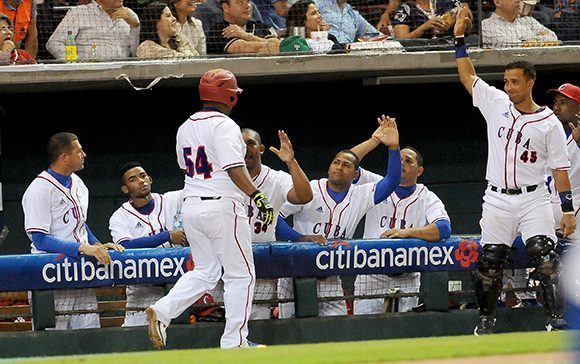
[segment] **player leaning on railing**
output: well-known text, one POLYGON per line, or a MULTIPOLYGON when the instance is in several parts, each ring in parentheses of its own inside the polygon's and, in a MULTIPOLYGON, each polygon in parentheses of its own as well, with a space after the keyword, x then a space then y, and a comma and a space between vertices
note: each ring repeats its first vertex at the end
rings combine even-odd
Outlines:
MULTIPOLYGON (((82 254, 95 257, 99 263, 107 265, 112 261, 107 249, 123 251, 124 247, 111 243, 101 244, 97 238, 93 235, 86 222, 88 212, 89 192, 83 181, 74 173, 83 169, 86 155, 76 135, 69 133, 57 133, 50 138, 47 149, 50 161, 49 168, 38 175, 28 187, 22 199, 25 218, 25 230, 32 241, 31 253, 60 253, 77 259, 82 254)), ((55 308, 57 312, 70 311, 77 309, 95 311, 88 314, 56 316, 56 329, 100 328, 99 316, 96 312, 97 306, 95 290, 91 289, 74 289, 58 290, 54 292, 55 308)))
POLYGON ((536 75, 533 65, 524 61, 516 61, 507 65, 504 74, 504 92, 489 85, 477 76, 472 62, 468 56, 464 39, 466 15, 463 9, 459 13, 454 30, 456 49, 456 62, 461 82, 473 98, 473 104, 480 109, 486 121, 489 146, 486 177, 488 184, 484 195, 483 212, 480 224, 482 229, 481 236, 482 251, 478 258, 475 274, 475 289, 480 311, 480 320, 474 331, 475 335, 492 333, 495 324, 496 302, 502 286, 502 268, 508 257, 512 243, 517 233, 521 234, 526 245, 529 257, 539 276, 543 294, 545 311, 548 317, 546 327, 548 331, 567 327, 562 315, 562 306, 558 283, 558 273, 559 255, 554 251, 557 240, 553 226, 553 213, 544 179, 545 172, 550 168, 558 190, 564 215, 561 221, 561 232, 566 237, 575 230, 571 189, 567 172, 570 168, 564 133, 557 118, 548 107, 537 105, 531 97, 536 75))

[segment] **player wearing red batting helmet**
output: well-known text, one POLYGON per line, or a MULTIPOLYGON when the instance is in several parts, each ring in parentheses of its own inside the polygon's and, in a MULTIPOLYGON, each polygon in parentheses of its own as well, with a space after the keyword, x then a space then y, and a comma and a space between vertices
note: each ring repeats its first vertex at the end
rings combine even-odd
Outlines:
POLYGON ((232 72, 220 68, 205 73, 201 79, 199 89, 203 108, 189 117, 179 128, 176 137, 176 154, 178 164, 185 173, 182 210, 183 226, 192 251, 195 268, 181 276, 169 293, 146 310, 149 326, 149 338, 156 348, 160 349, 166 346, 166 329, 172 319, 176 318, 207 292, 213 290, 221 279, 224 283, 224 304, 226 312, 226 323, 220 344, 222 348, 248 347, 256 345, 247 340, 248 322, 251 312, 255 280, 255 272, 251 241, 251 233, 245 206, 245 196, 252 200, 266 227, 272 223, 275 217, 273 208, 265 194, 256 187, 246 167, 245 158, 247 148, 238 125, 228 116, 237 101, 237 96, 241 91, 232 72))
POLYGON ((216 102, 226 106, 231 110, 236 105, 238 98, 238 94, 242 93, 242 89, 238 87, 236 77, 231 71, 223 69, 214 69, 206 72, 201 78, 199 86, 200 100, 208 102, 216 102))

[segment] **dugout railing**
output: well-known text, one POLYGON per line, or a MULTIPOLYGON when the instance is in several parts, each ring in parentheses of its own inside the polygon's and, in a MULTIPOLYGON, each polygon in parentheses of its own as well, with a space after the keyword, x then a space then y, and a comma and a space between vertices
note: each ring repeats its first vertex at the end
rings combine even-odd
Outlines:
MULTIPOLYGON (((351 277, 362 274, 398 274, 408 272, 423 272, 420 295, 425 311, 447 311, 452 303, 470 302, 469 276, 464 273, 474 269, 479 250, 478 237, 461 237, 455 236, 443 242, 431 243, 416 239, 391 240, 387 239, 335 241, 325 246, 309 243, 283 243, 257 244, 253 246, 257 278, 274 278, 293 277, 295 297, 281 302, 294 302, 297 318, 318 316, 318 302, 336 299, 351 301, 360 298, 396 298, 413 296, 402 292, 388 292, 367 296, 355 296, 351 283, 341 296, 320 298, 316 291, 316 277, 338 276, 351 277)), ((4 320, 9 313, 22 317, 29 315, 34 319, 36 331, 53 327, 55 314, 54 308, 52 290, 67 288, 114 287, 113 290, 129 284, 169 284, 175 282, 179 276, 192 267, 189 248, 129 250, 123 253, 111 252, 113 263, 107 267, 98 264, 90 257, 83 257, 77 261, 54 254, 16 255, 0 256, 0 291, 6 298, 9 292, 31 291, 30 315, 23 306, 4 309, 4 320)), ((117 297, 101 302, 98 312, 115 312, 109 326, 118 326, 124 312, 123 297, 117 297)), ((530 265, 522 240, 517 238, 507 268, 525 268, 530 265)), ((189 323, 189 316, 186 312, 177 322, 189 323)), ((275 305, 279 299, 261 301, 275 305)), ((206 306, 221 304, 217 302, 206 306)), ((20 293, 20 303, 23 297, 20 293)))

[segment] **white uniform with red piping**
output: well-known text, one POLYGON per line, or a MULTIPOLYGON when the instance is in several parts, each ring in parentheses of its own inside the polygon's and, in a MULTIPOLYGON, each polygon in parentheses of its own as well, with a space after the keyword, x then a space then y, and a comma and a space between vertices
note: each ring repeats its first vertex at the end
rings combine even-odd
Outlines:
POLYGON ((169 293, 152 306, 161 322, 168 325, 170 320, 178 316, 205 293, 215 287, 221 277, 224 282, 224 302, 226 313, 226 325, 221 340, 221 348, 227 348, 247 346, 248 322, 251 310, 255 279, 254 265, 248 220, 243 204, 244 198, 242 192, 228 176, 227 169, 234 167, 245 166, 244 158, 246 149, 239 126, 227 116, 219 112, 211 110, 203 110, 191 116, 178 130, 176 148, 179 166, 186 171, 182 217, 187 239, 190 245, 195 268, 181 277, 169 293))
POLYGON ((548 192, 545 183, 545 171, 549 169, 570 170, 570 164, 566 147, 565 135, 560 122, 549 107, 543 107, 531 114, 523 114, 516 109, 506 93, 490 86, 478 77, 474 82, 472 90, 473 104, 480 109, 487 123, 488 155, 486 178, 488 186, 485 192, 482 217, 480 224, 482 231, 481 244, 503 244, 511 246, 516 235, 521 234, 524 241, 536 235, 544 235, 556 241, 554 229, 554 217, 548 192), (519 190, 519 194, 505 194, 501 190, 519 190))

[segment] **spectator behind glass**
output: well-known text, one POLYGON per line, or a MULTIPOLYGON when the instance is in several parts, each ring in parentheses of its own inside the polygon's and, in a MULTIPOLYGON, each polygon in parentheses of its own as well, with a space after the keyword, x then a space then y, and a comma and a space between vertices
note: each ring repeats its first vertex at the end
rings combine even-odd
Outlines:
POLYGON ((1 46, 0 51, 0 65, 8 63, 12 65, 17 64, 34 64, 35 62, 33 56, 25 50, 20 50, 16 48, 13 38, 12 23, 7 15, 0 13, 0 42, 1 46))
POLYGON ((208 54, 252 54, 257 53, 274 54, 278 54, 280 41, 277 37, 276 33, 262 22, 254 22, 250 20, 251 12, 251 0, 223 0, 221 4, 223 13, 224 21, 213 26, 210 30, 207 37, 208 49, 208 54))
POLYGON ((113 60, 124 59, 135 55, 139 42, 139 17, 130 9, 123 6, 123 0, 95 0, 88 4, 77 6, 70 9, 47 42, 47 49, 57 60, 65 60, 65 47, 68 31, 71 31, 76 43, 78 60, 82 61, 94 58, 98 60, 113 60), (94 44, 96 55, 91 55, 94 44))
POLYGON ((142 41, 137 50, 137 57, 143 59, 173 58, 198 56, 197 50, 191 48, 189 42, 178 33, 176 27, 177 20, 172 14, 168 6, 164 3, 156 1, 148 5, 142 12, 143 16, 140 36, 142 41))
POLYGON ((36 20, 37 17, 36 4, 35 0, 0 0, 0 13, 5 14, 10 19, 12 24, 13 40, 17 48, 22 48, 22 43, 24 43, 24 49, 34 58, 36 58, 38 50, 38 36, 36 20))
POLYGON ((520 0, 494 0, 496 8, 495 12, 489 18, 482 20, 482 40, 484 46, 495 47, 508 47, 521 46, 523 42, 533 42, 537 41, 544 42, 557 42, 558 38, 554 32, 544 26, 531 16, 520 16, 521 5, 520 0))
POLYGON ((355 42, 357 38, 361 37, 366 33, 379 33, 377 29, 366 20, 358 11, 354 10, 346 0, 314 0, 315 3, 321 14, 323 19, 329 23, 329 33, 334 35, 337 38, 338 42, 343 44, 355 42))
POLYGON ((193 17, 197 7, 195 0, 171 0, 169 3, 170 10, 177 20, 176 27, 177 31, 189 42, 190 46, 196 50, 199 55, 204 56, 207 54, 206 49, 206 39, 202 23, 201 21, 193 17))
POLYGON ((559 40, 566 41, 575 41, 580 40, 580 1, 576 0, 553 0, 553 7, 545 5, 543 0, 539 5, 539 12, 548 18, 549 22, 547 24, 543 22, 541 17, 538 17, 536 11, 532 11, 532 16, 555 31, 559 40))
MULTIPOLYGON (((202 22, 203 29, 206 35, 207 35, 209 31, 214 25, 223 21, 223 13, 221 9, 220 0, 207 0, 199 4, 196 11, 194 16, 202 22)), ((254 22, 263 22, 260 12, 255 4, 251 1, 251 7, 252 7, 250 20, 254 22)))
MULTIPOLYGON (((392 22, 395 38, 401 39, 416 38, 420 38, 429 39, 433 37, 434 33, 438 36, 452 35, 451 28, 455 22, 455 16, 447 17, 447 22, 442 15, 452 10, 455 6, 455 2, 451 0, 438 1, 433 15, 429 0, 414 0, 416 1, 405 2, 401 3, 394 16, 392 22)), ((468 10, 469 21, 473 21, 473 16, 466 3, 461 5, 468 10)), ((471 22, 467 28, 471 30, 471 22)))
POLYGON ((262 17, 262 21, 267 25, 277 30, 285 29, 287 25, 286 24, 286 20, 290 6, 290 4, 285 0, 253 0, 259 10, 262 17))
MULTIPOLYGON (((305 38, 310 39, 312 32, 321 31, 329 31, 329 24, 325 22, 313 1, 309 0, 301 0, 292 5, 288 13, 287 23, 289 31, 287 35, 291 35, 292 28, 297 28, 304 27, 305 31, 305 38)), ((344 45, 341 45, 333 34, 328 34, 328 39, 334 44, 332 48, 333 50, 340 49, 344 49, 344 45)))

